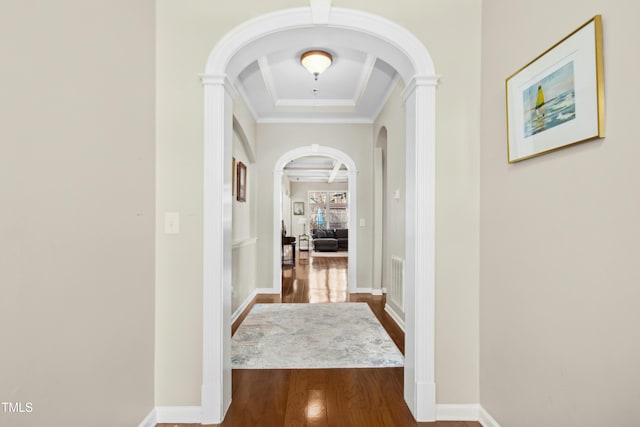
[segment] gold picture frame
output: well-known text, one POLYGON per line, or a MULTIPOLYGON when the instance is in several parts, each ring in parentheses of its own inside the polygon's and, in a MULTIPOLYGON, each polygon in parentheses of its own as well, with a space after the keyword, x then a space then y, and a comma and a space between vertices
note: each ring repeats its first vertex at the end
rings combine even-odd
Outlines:
POLYGON ((604 70, 602 48, 602 15, 596 15, 566 37, 506 79, 508 162, 512 163, 534 157, 576 144, 604 137, 604 70))

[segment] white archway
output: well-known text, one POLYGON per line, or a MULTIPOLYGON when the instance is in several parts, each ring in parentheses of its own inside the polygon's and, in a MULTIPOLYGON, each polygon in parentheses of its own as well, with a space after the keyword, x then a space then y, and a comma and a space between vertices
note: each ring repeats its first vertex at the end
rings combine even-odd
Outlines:
POLYGON ((280 220, 282 216, 282 179, 284 167, 292 160, 306 156, 325 156, 341 161, 348 169, 348 179, 349 233, 348 262, 348 291, 354 294, 357 290, 357 226, 356 222, 357 216, 357 171, 355 163, 350 157, 343 152, 334 148, 320 145, 298 147, 286 153, 276 161, 274 169, 274 180, 273 184, 274 192, 274 228, 273 246, 274 262, 273 289, 274 293, 280 293, 281 289, 282 272, 280 254, 280 220))
POLYGON ((231 401, 230 323, 231 311, 231 194, 230 169, 233 89, 231 83, 242 69, 258 57, 288 46, 307 46, 318 40, 355 46, 380 58, 395 68, 404 80, 406 166, 405 271, 406 300, 405 313, 405 343, 404 398, 417 421, 435 420, 435 221, 435 89, 437 79, 431 57, 422 43, 406 29, 386 19, 358 11, 317 6, 322 2, 311 2, 313 6, 280 11, 253 19, 231 31, 218 43, 209 56, 202 80, 204 88, 204 138, 203 265, 203 316, 202 423, 218 423, 222 421, 231 401))

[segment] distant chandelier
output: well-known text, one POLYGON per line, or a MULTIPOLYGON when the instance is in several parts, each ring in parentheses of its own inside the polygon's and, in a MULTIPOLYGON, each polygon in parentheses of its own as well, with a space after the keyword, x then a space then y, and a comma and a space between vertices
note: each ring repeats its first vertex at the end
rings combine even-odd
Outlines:
POLYGON ((300 61, 303 67, 305 67, 314 77, 316 81, 318 79, 318 75, 324 72, 332 63, 333 58, 328 52, 319 50, 313 50, 305 52, 301 56, 300 61))

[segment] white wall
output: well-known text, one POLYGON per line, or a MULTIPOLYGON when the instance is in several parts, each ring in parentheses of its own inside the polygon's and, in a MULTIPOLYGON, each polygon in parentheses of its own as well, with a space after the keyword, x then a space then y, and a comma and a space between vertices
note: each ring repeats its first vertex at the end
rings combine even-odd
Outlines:
POLYGON ((557 426, 637 426, 640 344, 638 303, 640 296, 638 258, 640 195, 635 186, 640 180, 636 98, 640 85, 637 75, 640 60, 632 41, 640 40, 640 6, 634 1, 538 1, 533 9, 530 2, 485 0, 483 4, 482 136, 481 177, 481 402, 501 425, 510 427, 557 426), (513 164, 508 164, 505 119, 505 79, 596 14, 602 14, 604 31, 606 138, 513 164))
POLYGON ((0 407, 0 425, 23 427, 48 425, 65 426, 97 425, 136 426, 153 407, 154 331, 154 244, 155 240, 154 183, 154 1, 101 1, 82 2, 63 0, 54 2, 4 1, 0 15, 2 66, 0 85, 0 282, 0 402, 31 403, 32 413, 8 414, 8 408, 0 407))
MULTIPOLYGON (((168 210, 181 211, 181 234, 171 239, 158 236, 157 319, 157 351, 156 404, 161 405, 199 405, 201 380, 202 262, 202 88, 198 80, 210 51, 226 32, 252 17, 281 8, 309 6, 308 0, 241 0, 225 3, 200 1, 186 2, 159 0, 157 6, 157 96, 158 214, 168 210)), ((335 0, 333 6, 358 9, 379 15, 401 24, 423 41, 434 59, 436 70, 441 75, 437 103, 437 261, 436 366, 437 398, 439 403, 472 403, 478 401, 478 203, 479 185, 478 159, 480 124, 480 3, 476 0, 403 0, 392 2, 373 2, 362 0, 335 0)), ((366 245, 358 255, 370 260, 371 242, 366 243, 368 228, 359 240, 366 245)), ((370 282, 371 269, 367 264, 358 263, 368 271, 358 272, 358 277, 370 282)), ((370 125, 366 137, 372 157, 373 129, 370 125)), ((258 230, 272 230, 270 210, 267 223, 259 224, 258 230)), ((257 252, 272 251, 270 235, 269 243, 262 242, 257 252)), ((267 192, 272 184, 272 169, 259 172, 269 178, 267 192)), ((259 277, 270 278, 270 267, 262 269, 259 277)), ((263 156, 263 145, 258 143, 258 158, 263 156)), ((358 197, 371 198, 371 191, 358 197)), ((369 216, 366 227, 373 227, 369 216)), ((359 207, 360 213, 372 212, 359 207)), ((367 168, 374 167, 370 158, 367 168)), ((271 199, 273 195, 259 195, 271 199)))

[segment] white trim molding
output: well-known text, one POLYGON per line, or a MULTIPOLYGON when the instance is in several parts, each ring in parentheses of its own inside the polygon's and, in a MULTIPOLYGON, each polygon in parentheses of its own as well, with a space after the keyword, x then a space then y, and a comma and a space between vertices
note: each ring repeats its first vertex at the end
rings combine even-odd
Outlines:
POLYGON ((403 318, 396 311, 396 310, 387 303, 384 308, 385 312, 391 317, 400 329, 404 332, 406 332, 405 329, 405 324, 403 318))
POLYGON ((138 427, 155 427, 157 423, 156 410, 154 407, 145 418, 138 425, 138 427))
MULTIPOLYGON (((484 427, 501 427, 484 408, 478 404, 436 404, 436 419, 440 421, 478 421, 484 427)), ((153 409, 137 427, 154 427, 159 423, 201 423, 202 415, 201 407, 197 406, 178 406, 174 407, 157 407, 153 409)), ((254 297, 250 297, 245 303, 245 307, 249 304, 254 297)))
POLYGON ((232 267, 232 208, 231 185, 231 160, 233 127, 232 94, 226 77, 209 75, 202 78, 204 91, 203 210, 203 260, 203 312, 202 348, 203 356, 201 395, 202 421, 209 423, 222 421, 231 402, 231 321, 232 287, 231 275, 232 267))
POLYGON ((243 247, 254 245, 257 243, 257 238, 253 237, 255 238, 250 238, 239 241, 232 243, 232 249, 234 250, 239 249, 243 247))
POLYGON ((156 423, 196 423, 198 424, 202 422, 202 408, 199 406, 180 406, 170 407, 163 406, 155 408, 156 418, 156 423))
POLYGON ((478 420, 483 427, 500 427, 499 423, 494 419, 484 407, 480 406, 479 414, 479 418, 478 420))
POLYGON ((236 321, 249 305, 258 294, 258 290, 256 288, 249 296, 234 312, 232 315, 231 319, 231 323, 234 323, 236 321))
POLYGON ((436 417, 438 421, 479 421, 480 404, 436 404, 436 417))

